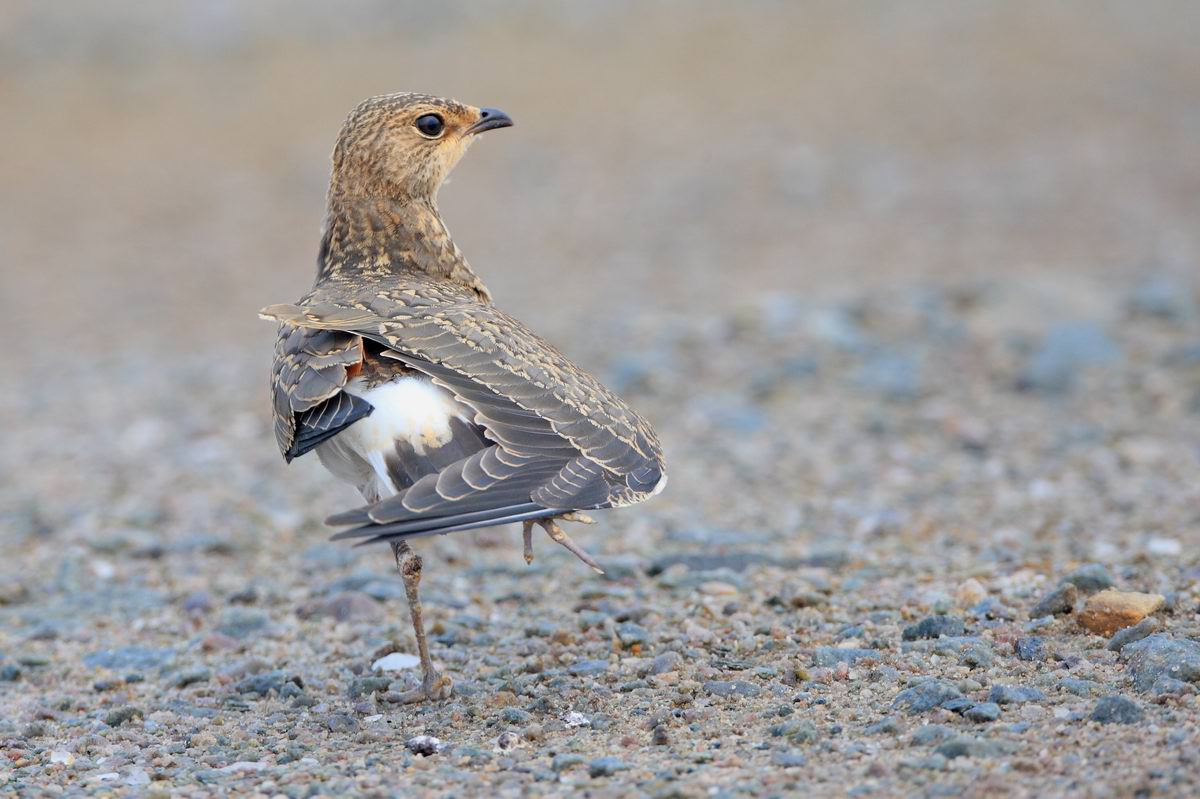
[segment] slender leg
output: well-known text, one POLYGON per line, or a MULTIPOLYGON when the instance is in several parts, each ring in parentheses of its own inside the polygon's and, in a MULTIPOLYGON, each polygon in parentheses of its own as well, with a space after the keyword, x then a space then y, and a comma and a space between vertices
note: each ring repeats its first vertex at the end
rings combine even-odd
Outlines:
POLYGON ((578 512, 571 512, 552 518, 538 520, 538 524, 545 530, 551 539, 563 546, 599 574, 606 573, 591 556, 574 542, 558 525, 556 520, 573 521, 588 524, 595 523, 592 519, 586 515, 578 512))
POLYGON ((533 549, 532 538, 533 520, 527 520, 523 522, 523 540, 524 558, 527 565, 531 565, 534 559, 534 554, 533 549))
POLYGON ((453 684, 449 676, 440 674, 435 668, 429 653, 422 617, 422 610, 418 592, 422 569, 422 559, 412 549, 408 541, 392 542, 392 548, 399 572, 403 580, 415 635, 423 674, 421 686, 403 694, 400 701, 408 703, 447 698, 452 694, 453 684))

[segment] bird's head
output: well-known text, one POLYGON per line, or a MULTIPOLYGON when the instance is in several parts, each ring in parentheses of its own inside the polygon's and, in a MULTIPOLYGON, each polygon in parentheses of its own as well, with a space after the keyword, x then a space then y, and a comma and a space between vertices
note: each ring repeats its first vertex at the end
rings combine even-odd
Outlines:
POLYGON ((370 98, 359 104, 350 114, 341 129, 333 155, 331 191, 346 196, 408 200, 433 200, 441 184, 477 135, 485 131, 511 126, 513 122, 506 114, 494 108, 478 108, 447 99, 412 93, 397 93, 370 98))

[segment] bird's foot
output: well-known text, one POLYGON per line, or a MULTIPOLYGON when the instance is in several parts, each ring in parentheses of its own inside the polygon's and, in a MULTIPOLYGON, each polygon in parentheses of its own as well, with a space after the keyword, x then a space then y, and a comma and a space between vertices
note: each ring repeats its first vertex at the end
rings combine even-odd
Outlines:
MULTIPOLYGON (((573 511, 553 518, 537 520, 538 524, 546 531, 550 538, 561 545, 599 574, 606 573, 593 558, 570 538, 557 523, 557 520, 572 521, 591 525, 595 521, 585 514, 573 511)), ((527 559, 532 557, 530 538, 527 537, 527 559)))
POLYGON ((453 682, 450 676, 432 670, 425 673, 420 686, 400 694, 397 701, 408 704, 449 699, 453 693, 453 682))

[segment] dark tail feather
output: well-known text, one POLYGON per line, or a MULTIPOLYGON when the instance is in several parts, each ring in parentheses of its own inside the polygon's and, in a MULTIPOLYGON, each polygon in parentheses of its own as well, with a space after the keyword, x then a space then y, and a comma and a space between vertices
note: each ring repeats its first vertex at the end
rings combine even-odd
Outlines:
POLYGON ((367 524, 332 535, 333 540, 364 538, 359 545, 475 529, 534 519, 546 518, 562 514, 565 510, 548 508, 532 503, 522 503, 501 508, 420 519, 381 525, 367 524))

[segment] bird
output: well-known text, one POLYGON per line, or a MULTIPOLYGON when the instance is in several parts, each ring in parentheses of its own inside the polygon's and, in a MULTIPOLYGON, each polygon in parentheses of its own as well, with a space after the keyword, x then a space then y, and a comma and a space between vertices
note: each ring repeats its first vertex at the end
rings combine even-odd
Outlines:
POLYGON ((270 383, 275 437, 286 462, 313 451, 331 475, 357 488, 366 504, 328 517, 327 524, 341 529, 333 539, 389 544, 404 585, 422 671, 420 684, 400 697, 407 703, 446 699, 453 695, 453 680, 437 670, 428 650, 419 593, 423 562, 410 543, 416 538, 521 522, 524 560, 533 563, 533 525, 601 574, 601 566, 560 527, 560 522, 594 523, 586 511, 632 506, 661 492, 667 483, 663 450, 650 424, 605 386, 512 316, 495 307, 489 291, 450 236, 438 210, 437 193, 449 173, 480 134, 514 125, 505 112, 408 91, 363 100, 346 118, 335 143, 315 280, 310 291, 295 303, 267 306, 259 316, 279 324, 270 383))

